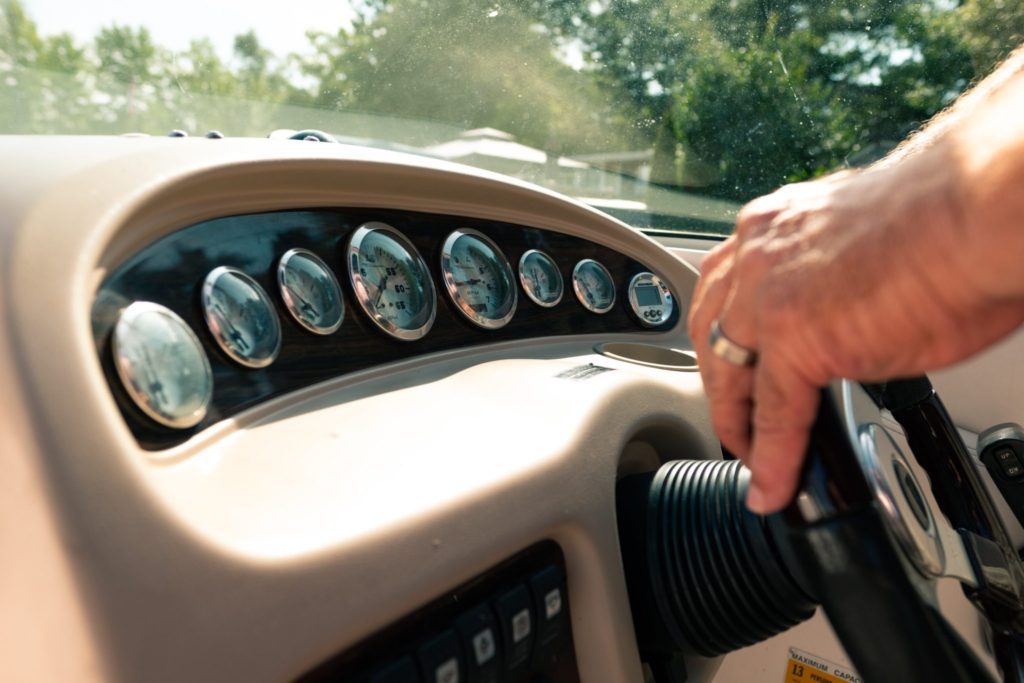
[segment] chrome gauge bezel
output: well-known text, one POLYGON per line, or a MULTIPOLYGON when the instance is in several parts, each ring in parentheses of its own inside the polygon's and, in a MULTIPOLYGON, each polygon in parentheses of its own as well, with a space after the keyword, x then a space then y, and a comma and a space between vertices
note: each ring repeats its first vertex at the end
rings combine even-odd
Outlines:
POLYGON ((293 319, 306 330, 319 335, 329 335, 337 331, 344 321, 345 311, 344 299, 338 281, 330 267, 319 257, 311 251, 300 248, 291 248, 280 258, 277 271, 277 281, 281 298, 293 319), (304 317, 297 303, 286 285, 285 278, 288 268, 288 264, 297 257, 305 258, 310 261, 321 270, 327 281, 327 285, 340 306, 340 312, 336 321, 326 326, 318 325, 304 317))
POLYGON ((364 312, 379 328, 391 337, 404 341, 413 341, 423 338, 432 327, 436 319, 437 305, 436 292, 429 268, 417 249, 401 232, 386 223, 375 221, 362 224, 356 229, 350 238, 346 252, 347 270, 357 301, 364 312), (405 328, 399 327, 378 314, 373 306, 366 286, 359 272, 360 249, 363 242, 372 232, 382 232, 408 252, 424 280, 430 311, 424 324, 416 328, 405 328))
POLYGON ((111 336, 111 347, 115 369, 125 391, 136 407, 148 417, 160 425, 174 429, 186 429, 196 426, 205 418, 212 398, 213 386, 212 370, 204 347, 193 329, 178 315, 164 306, 150 302, 134 302, 121 311, 111 336), (200 372, 201 405, 193 411, 183 414, 170 414, 155 407, 143 388, 136 374, 137 366, 127 355, 124 348, 130 328, 140 316, 155 314, 164 316, 182 332, 185 338, 190 342, 200 361, 192 370, 200 372))
POLYGON ((442 246, 440 263, 442 276, 449 297, 463 316, 476 325, 485 329, 499 329, 507 325, 514 315, 518 306, 518 299, 515 274, 508 259, 495 242, 479 231, 469 228, 458 228, 448 235, 442 246), (457 241, 464 237, 476 239, 488 246, 494 253, 507 279, 511 301, 508 311, 498 318, 493 318, 482 315, 473 309, 460 292, 452 270, 452 251, 457 241))
POLYGON ((529 249, 521 256, 518 266, 518 273, 520 284, 529 299, 538 305, 547 308, 552 308, 558 305, 562 300, 564 296, 564 283, 559 266, 550 255, 545 252, 535 249, 529 249), (552 301, 546 302, 538 298, 532 290, 524 273, 524 267, 529 256, 539 256, 547 261, 551 266, 556 277, 558 296, 552 301))
POLYGON ((264 368, 272 364, 279 354, 282 341, 281 325, 273 302, 268 294, 256 280, 241 270, 227 266, 219 266, 210 271, 203 282, 202 293, 202 308, 208 329, 222 351, 234 361, 243 366, 252 369, 264 368), (213 290, 218 279, 227 275, 237 277, 254 290, 271 319, 274 338, 273 350, 268 356, 259 358, 250 357, 236 350, 217 322, 217 315, 210 306, 213 290))
POLYGON ((581 259, 574 267, 572 276, 574 292, 578 301, 588 310, 594 313, 601 314, 605 314, 612 310, 616 302, 617 296, 615 284, 614 280, 611 274, 605 266, 599 262, 593 259, 581 259), (580 270, 588 264, 593 264, 598 267, 611 286, 612 296, 611 300, 606 307, 599 307, 591 305, 587 300, 584 294, 579 277, 580 270))
POLYGON ((647 327, 657 327, 666 323, 672 316, 675 310, 675 300, 670 290, 662 278, 650 272, 642 272, 635 275, 629 282, 627 293, 631 311, 640 324, 647 327), (662 300, 661 313, 658 317, 650 317, 644 309, 651 306, 642 306, 639 302, 637 292, 638 286, 646 283, 655 286, 660 290, 662 300))

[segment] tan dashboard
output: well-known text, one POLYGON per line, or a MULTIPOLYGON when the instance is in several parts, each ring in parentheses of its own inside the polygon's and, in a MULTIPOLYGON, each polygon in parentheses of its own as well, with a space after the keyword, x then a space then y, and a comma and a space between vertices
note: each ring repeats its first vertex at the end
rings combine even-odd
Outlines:
MULTIPOLYGON (((0 150, 12 173, 2 187, 0 376, 4 417, 0 502, 5 560, 1 580, 0 654, 20 680, 292 680, 525 549, 554 540, 564 557, 575 658, 583 681, 641 681, 615 527, 614 488, 618 472, 651 468, 670 457, 719 458, 697 372, 633 363, 594 351, 597 344, 631 341, 663 353, 688 349, 682 314, 652 329, 621 308, 606 316, 586 310, 567 288, 562 317, 520 297, 519 310, 503 330, 487 330, 463 320, 443 289, 439 252, 455 221, 489 236, 513 265, 543 235, 568 281, 580 259, 604 260, 621 287, 640 271, 657 273, 683 310, 697 278, 694 271, 642 234, 576 202, 522 183, 442 162, 367 149, 295 141, 15 137, 0 140, 0 150), (162 432, 120 394, 105 340, 118 313, 131 301, 166 297, 173 287, 147 282, 97 319, 98 298, 148 250, 227 217, 297 211, 317 213, 344 210, 353 216, 330 228, 330 248, 298 238, 246 270, 269 294, 285 332, 276 370, 246 368, 221 353, 204 324, 198 290, 214 264, 197 256, 176 266, 187 293, 162 302, 188 321, 214 365, 214 385, 260 397, 216 412, 196 430, 162 432), (385 216, 415 241, 435 279, 439 344, 391 341, 373 328, 335 251, 373 214, 385 216), (309 248, 334 270, 346 301, 345 325, 365 341, 353 348, 300 331, 273 287, 272 266, 292 246, 309 248), (372 363, 329 365, 351 354, 376 353, 372 363)), ((258 236, 235 235, 240 250, 258 236)), ((692 662, 694 676, 714 663, 692 662)))

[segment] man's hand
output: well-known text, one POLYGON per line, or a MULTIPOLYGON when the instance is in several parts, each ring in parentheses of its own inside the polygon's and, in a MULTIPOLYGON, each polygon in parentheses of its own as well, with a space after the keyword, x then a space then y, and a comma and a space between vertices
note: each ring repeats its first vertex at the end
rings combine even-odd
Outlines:
MULTIPOLYGON (((753 511, 765 513, 783 508, 795 492, 810 427, 816 415, 819 388, 835 378, 874 381, 918 374, 959 360, 999 339, 1024 320, 1024 307, 994 298, 978 261, 983 251, 965 245, 997 235, 972 234, 977 228, 964 218, 972 209, 962 201, 961 164, 951 148, 938 147, 897 164, 856 172, 843 172, 817 181, 788 186, 748 204, 740 213, 735 234, 705 257, 688 324, 698 354, 714 425, 724 445, 748 464, 753 475, 747 503, 753 511), (734 366, 713 355, 708 346, 709 331, 715 320, 728 338, 759 353, 755 367, 734 366)), ((987 250, 1004 248, 994 240, 987 250)))

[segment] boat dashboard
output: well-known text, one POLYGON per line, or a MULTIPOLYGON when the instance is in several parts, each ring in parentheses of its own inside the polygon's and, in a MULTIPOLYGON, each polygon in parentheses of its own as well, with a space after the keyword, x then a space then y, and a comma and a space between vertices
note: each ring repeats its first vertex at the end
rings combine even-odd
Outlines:
POLYGON ((28 629, 4 629, 25 679, 180 680, 399 680, 531 680, 642 681, 615 526, 615 483, 621 471, 653 469, 672 456, 719 457, 685 327, 685 311, 697 273, 650 238, 587 206, 523 182, 445 162, 367 148, 282 140, 14 137, 0 140, 5 160, 18 169, 0 190, 4 213, 2 283, 5 324, 0 343, 5 419, 3 451, 18 483, 4 493, 0 517, 19 520, 19 542, 6 569, 13 613, 33 615, 28 629), (476 654, 491 652, 500 669, 471 669, 476 654), (43 654, 54 638, 70 653, 56 662, 43 654), (30 595, 52 596, 33 608, 30 595))
MULTIPOLYGON (((699 273, 663 244, 577 201, 517 180, 444 161, 354 146, 287 140, 11 136, 0 140, 8 172, 0 189, 0 411, 0 523, 5 559, 0 565, 0 659, 14 680, 221 681, 639 682, 646 680, 627 590, 616 510, 616 482, 676 459, 722 459, 684 319, 699 273)), ((760 649, 750 660, 731 654, 733 677, 721 677, 722 657, 686 656, 689 680, 746 680, 749 663, 775 662, 760 649)), ((822 644, 813 653, 841 660, 842 653, 820 616, 793 631, 822 644)))

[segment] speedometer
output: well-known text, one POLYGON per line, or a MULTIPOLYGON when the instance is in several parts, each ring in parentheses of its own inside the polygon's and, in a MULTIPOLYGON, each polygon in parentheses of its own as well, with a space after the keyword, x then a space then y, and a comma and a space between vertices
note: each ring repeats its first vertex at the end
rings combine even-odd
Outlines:
POLYGON ((400 340, 410 341, 422 338, 432 327, 436 314, 436 295, 426 264, 411 242, 391 226, 378 222, 370 222, 359 227, 352 235, 348 249, 348 271, 357 300, 370 319, 386 333, 400 340))
POLYGON ((510 264, 497 245, 480 232, 467 228, 460 228, 449 235, 443 244, 441 258, 441 268, 446 287, 452 300, 464 316, 478 326, 489 329, 497 329, 507 324, 514 315, 517 304, 517 296, 514 276, 510 264))

